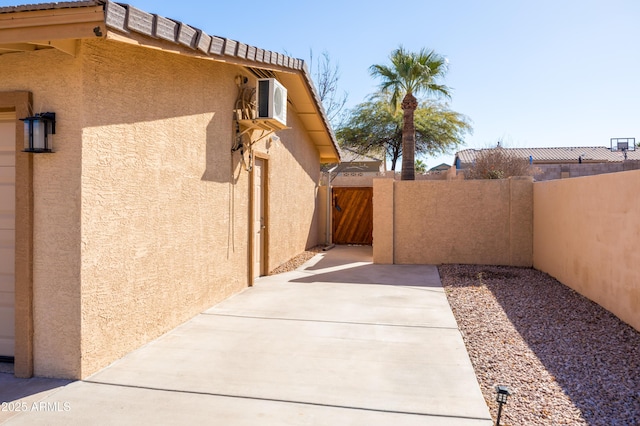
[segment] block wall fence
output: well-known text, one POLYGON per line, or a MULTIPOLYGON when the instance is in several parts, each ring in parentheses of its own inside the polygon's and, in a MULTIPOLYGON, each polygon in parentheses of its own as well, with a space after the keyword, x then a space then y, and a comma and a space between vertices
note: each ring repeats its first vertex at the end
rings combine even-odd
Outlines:
POLYGON ((549 274, 576 291, 599 304, 636 329, 640 330, 640 220, 640 170, 534 183, 528 176, 500 180, 396 181, 385 179, 374 179, 374 196, 373 262, 386 264, 487 264, 532 267, 549 274))

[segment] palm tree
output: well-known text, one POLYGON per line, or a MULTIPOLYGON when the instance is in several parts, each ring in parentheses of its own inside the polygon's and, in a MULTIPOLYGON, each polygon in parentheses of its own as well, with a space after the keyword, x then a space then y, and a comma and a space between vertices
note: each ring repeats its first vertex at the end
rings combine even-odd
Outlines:
POLYGON ((418 101, 414 95, 423 92, 428 95, 450 97, 450 89, 446 86, 438 83, 447 72, 447 60, 442 56, 431 50, 421 49, 418 53, 408 52, 401 46, 390 54, 391 65, 374 65, 370 66, 370 72, 373 77, 380 77, 382 81, 379 88, 384 92, 388 90, 391 94, 391 105, 397 105, 399 98, 403 96, 401 107, 403 111, 402 148, 402 165, 401 180, 415 180, 415 135, 414 112, 418 106, 418 101))
POLYGON ((417 159, 416 161, 415 159, 415 171, 417 171, 419 173, 423 174, 427 172, 427 165, 421 159, 417 159))

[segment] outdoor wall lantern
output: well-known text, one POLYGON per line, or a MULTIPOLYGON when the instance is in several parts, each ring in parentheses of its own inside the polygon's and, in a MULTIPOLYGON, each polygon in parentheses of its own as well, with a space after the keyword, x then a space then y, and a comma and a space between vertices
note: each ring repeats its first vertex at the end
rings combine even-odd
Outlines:
POLYGON ((53 139, 52 135, 55 134, 55 113, 48 112, 46 113, 35 114, 35 116, 19 119, 24 122, 24 148, 23 152, 40 153, 52 153, 53 139))
POLYGON ((500 385, 496 386, 497 397, 496 400, 499 404, 498 411, 497 415, 496 426, 500 426, 500 420, 502 408, 502 404, 506 404, 508 398, 512 393, 508 387, 500 385))

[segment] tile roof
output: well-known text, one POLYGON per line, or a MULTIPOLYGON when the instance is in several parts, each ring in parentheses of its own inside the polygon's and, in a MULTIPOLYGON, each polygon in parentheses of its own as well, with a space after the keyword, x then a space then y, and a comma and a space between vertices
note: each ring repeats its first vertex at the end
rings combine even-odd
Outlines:
POLYGON ((186 23, 143 11, 131 5, 109 1, 99 1, 95 2, 105 4, 106 24, 111 29, 126 33, 132 32, 178 44, 209 56, 222 56, 247 60, 255 63, 256 67, 260 64, 269 64, 296 70, 304 70, 306 66, 303 60, 290 57, 283 54, 247 45, 238 41, 208 34, 200 29, 190 26, 186 23))
MULTIPOLYGON (((143 11, 127 4, 114 2, 110 0, 85 0, 0 7, 0 14, 35 11, 103 6, 105 13, 105 26, 112 31, 127 36, 139 35, 150 41, 167 42, 185 49, 194 55, 243 65, 261 77, 269 76, 269 71, 284 71, 298 74, 303 80, 315 110, 320 118, 323 130, 328 136, 329 140, 323 146, 332 146, 332 151, 338 155, 338 146, 336 138, 306 64, 303 60, 294 58, 280 53, 248 45, 235 40, 208 34, 202 30, 182 22, 143 11), (260 75, 261 70, 267 70, 267 75, 260 75)), ((317 135, 318 129, 308 130, 317 135)), ((307 121, 309 114, 305 113, 307 121)))
POLYGON ((98 6, 105 6, 105 23, 107 27, 125 33, 132 32, 167 41, 187 47, 206 55, 224 56, 245 59, 260 64, 269 64, 296 70, 303 70, 307 67, 303 60, 290 57, 279 53, 250 46, 234 40, 216 36, 211 36, 199 29, 190 26, 185 23, 161 16, 143 11, 133 6, 108 0, 85 0, 81 1, 53 2, 0 7, 0 14, 9 13, 98 6))
POLYGON ((360 154, 348 148, 341 147, 339 150, 341 158, 343 163, 348 162, 381 162, 381 159, 366 155, 360 154))
POLYGON ((442 163, 429 169, 429 171, 445 171, 451 168, 451 165, 449 165, 445 163, 442 163))
MULTIPOLYGON (((550 163, 577 162, 581 155, 584 162, 621 162, 624 158, 623 152, 619 151, 613 151, 606 147, 552 147, 548 148, 501 148, 518 157, 529 159, 531 156, 534 163, 550 163)), ((456 154, 456 159, 460 159, 462 164, 472 164, 480 153, 494 148, 488 149, 468 149, 460 151, 456 154)), ((637 150, 633 151, 627 151, 627 159, 632 160, 640 160, 640 151, 637 150)))
POLYGON ((32 4, 27 4, 21 5, 0 7, 0 13, 9 13, 27 11, 47 10, 54 9, 75 8, 104 5, 106 0, 86 0, 84 1, 76 1, 56 2, 32 4))

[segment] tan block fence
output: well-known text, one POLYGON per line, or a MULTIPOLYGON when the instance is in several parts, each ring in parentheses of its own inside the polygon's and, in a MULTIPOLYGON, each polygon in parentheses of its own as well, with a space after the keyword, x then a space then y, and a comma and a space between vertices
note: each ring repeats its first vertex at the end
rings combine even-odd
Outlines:
POLYGON ((640 170, 536 183, 529 176, 501 180, 409 181, 374 179, 374 193, 373 263, 417 264, 442 264, 451 263, 504 265, 532 267, 545 272, 604 307, 635 328, 640 330, 640 214, 640 170))
POLYGON ((374 263, 415 264, 437 264, 454 263, 532 266, 533 180, 529 177, 498 180, 404 181, 374 180, 374 216, 373 243, 374 263))

